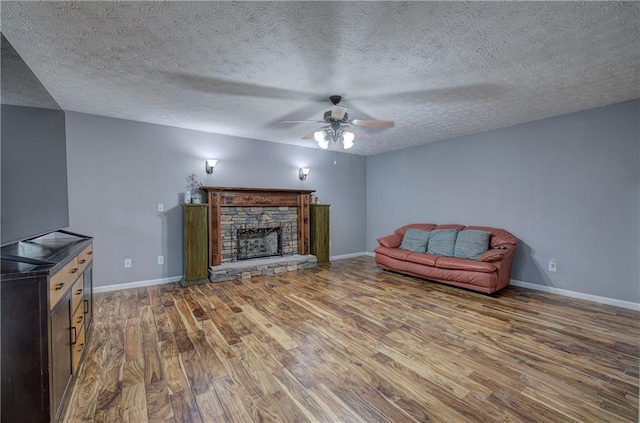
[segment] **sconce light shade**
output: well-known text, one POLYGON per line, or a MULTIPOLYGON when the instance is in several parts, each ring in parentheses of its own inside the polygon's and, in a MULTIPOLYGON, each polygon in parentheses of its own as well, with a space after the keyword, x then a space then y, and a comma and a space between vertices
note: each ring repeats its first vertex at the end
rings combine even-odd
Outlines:
POLYGON ((300 168, 299 171, 299 177, 302 181, 306 180, 308 173, 309 175, 310 169, 311 168, 300 168))
POLYGON ((207 174, 212 174, 213 170, 217 163, 217 160, 215 159, 207 159, 205 162, 205 169, 207 174))

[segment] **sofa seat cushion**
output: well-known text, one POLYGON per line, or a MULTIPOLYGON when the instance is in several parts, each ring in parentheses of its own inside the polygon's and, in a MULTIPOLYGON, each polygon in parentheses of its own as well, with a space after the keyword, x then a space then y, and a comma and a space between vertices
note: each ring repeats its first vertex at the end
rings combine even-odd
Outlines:
POLYGON ((430 254, 422 253, 412 253, 407 257, 407 261, 414 263, 430 266, 436 266, 436 261, 440 256, 430 254))
POLYGON ((410 251, 404 250, 397 248, 392 248, 381 246, 379 246, 374 249, 375 253, 384 255, 399 260, 406 261, 408 256, 411 254, 415 254, 410 251))
POLYGON ((461 270, 472 271, 476 272, 489 273, 496 272, 497 268, 493 263, 485 262, 480 262, 472 260, 467 259, 463 259, 451 257, 438 257, 436 263, 436 267, 444 269, 461 270))

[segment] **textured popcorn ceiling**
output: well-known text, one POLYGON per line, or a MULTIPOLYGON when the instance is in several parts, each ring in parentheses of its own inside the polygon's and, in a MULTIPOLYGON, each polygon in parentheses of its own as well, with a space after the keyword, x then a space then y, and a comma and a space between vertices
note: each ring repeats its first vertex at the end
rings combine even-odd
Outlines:
POLYGON ((640 97, 640 3, 509 2, 505 3, 413 2, 2 2, 2 31, 63 109, 316 148, 314 141, 299 138, 320 126, 312 123, 276 124, 280 120, 320 119, 329 106, 328 95, 341 94, 352 118, 395 120, 395 129, 357 128, 358 138, 352 153, 369 155, 633 99, 640 97))

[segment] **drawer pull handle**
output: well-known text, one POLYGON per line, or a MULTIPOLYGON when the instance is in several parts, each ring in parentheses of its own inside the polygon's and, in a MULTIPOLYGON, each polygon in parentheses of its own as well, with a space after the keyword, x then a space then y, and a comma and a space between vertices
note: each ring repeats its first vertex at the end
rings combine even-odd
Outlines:
POLYGON ((84 348, 84 343, 80 343, 82 344, 79 344, 78 352, 82 352, 84 348))
POLYGON ((81 288, 77 290, 76 291, 75 295, 79 295, 82 294, 83 289, 81 288))
POLYGON ((86 261, 86 259, 82 259, 81 261, 80 259, 80 264, 84 264, 86 261))
POLYGON ((78 317, 77 322, 79 324, 81 324, 83 320, 83 317, 85 316, 82 315, 78 317))
POLYGON ((71 327, 72 335, 72 340, 71 344, 74 345, 77 341, 77 330, 75 326, 73 327, 71 327))
POLYGON ((78 270, 78 268, 74 268, 70 270, 70 273, 73 274, 77 272, 78 270))
POLYGON ((88 301, 86 298, 84 301, 84 312, 85 314, 88 313, 89 309, 88 311, 88 301))
POLYGON ((62 289, 64 287, 65 283, 63 282, 56 284, 54 289, 57 291, 62 289))
POLYGON ((87 255, 92 255, 92 253, 94 252, 91 251, 87 252, 87 255))

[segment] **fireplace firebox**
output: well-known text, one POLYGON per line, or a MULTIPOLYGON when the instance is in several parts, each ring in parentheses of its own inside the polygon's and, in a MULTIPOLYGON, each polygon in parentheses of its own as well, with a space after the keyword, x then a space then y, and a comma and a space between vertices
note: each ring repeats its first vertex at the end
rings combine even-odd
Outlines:
POLYGON ((236 229, 237 247, 237 251, 236 260, 242 260, 283 255, 282 240, 282 227, 271 227, 267 228, 244 228, 236 229))

